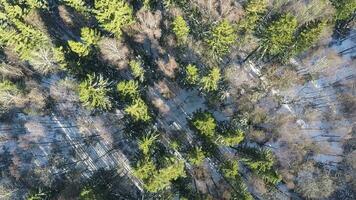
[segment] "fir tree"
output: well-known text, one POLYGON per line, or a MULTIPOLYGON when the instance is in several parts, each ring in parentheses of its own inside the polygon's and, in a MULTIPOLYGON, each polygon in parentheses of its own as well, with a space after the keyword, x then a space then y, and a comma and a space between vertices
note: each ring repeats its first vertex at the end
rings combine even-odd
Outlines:
POLYGON ((356 1, 352 0, 331 0, 332 4, 335 8, 336 10, 335 15, 335 19, 338 20, 346 20, 352 17, 354 14, 356 10, 356 1))
POLYGON ((136 60, 131 60, 129 63, 131 71, 133 76, 141 82, 143 82, 145 77, 144 78, 145 72, 145 71, 143 67, 142 68, 142 63, 140 61, 136 60))
POLYGON ((111 99, 108 95, 110 91, 110 83, 100 75, 98 76, 92 75, 88 75, 86 79, 79 85, 79 97, 84 106, 89 108, 90 109, 96 109, 107 110, 111 109, 112 106, 111 99))
POLYGON ((154 143, 155 143, 159 135, 150 135, 143 137, 143 139, 138 142, 139 146, 139 148, 143 153, 143 154, 147 156, 154 143))
POLYGON ((107 31, 111 32, 112 33, 118 38, 120 38, 122 34, 122 28, 131 24, 134 22, 132 8, 123 0, 95 0, 96 17, 101 26, 107 31))
POLYGON ((206 92, 212 92, 217 90, 218 89, 218 85, 221 78, 220 69, 217 67, 215 67, 211 69, 208 75, 201 78, 200 83, 202 90, 206 92))
POLYGON ((186 84, 190 85, 194 85, 198 83, 199 79, 199 74, 198 69, 195 65, 189 64, 185 69, 185 80, 186 84))
POLYGON ((249 34, 251 34, 257 25, 257 24, 260 20, 262 15, 267 9, 267 1, 265 0, 249 0, 246 5, 245 8, 246 13, 244 18, 240 21, 238 25, 238 29, 244 33, 249 34))
POLYGON ((290 14, 283 14, 273 21, 265 28, 262 31, 259 35, 260 37, 260 46, 263 52, 266 52, 267 55, 272 57, 275 56, 283 55, 288 48, 293 45, 294 34, 297 28, 297 21, 295 17, 290 14))
POLYGON ((145 103, 141 98, 136 98, 138 99, 134 99, 132 104, 125 108, 125 112, 129 115, 136 121, 142 121, 146 122, 150 120, 151 118, 149 114, 147 105, 145 103))
POLYGON ((215 135, 216 123, 215 119, 214 118, 211 113, 205 112, 199 112, 194 114, 192 121, 193 126, 197 129, 200 134, 205 136, 211 138, 215 135))
POLYGON ((189 35, 189 31, 190 31, 188 26, 186 22, 182 16, 177 16, 174 20, 172 24, 173 26, 173 31, 176 36, 178 43, 178 44, 182 44, 186 43, 188 35, 189 35))
POLYGON ((313 44, 319 37, 322 31, 325 26, 325 22, 319 21, 313 21, 315 22, 311 22, 302 27, 300 31, 297 35, 295 41, 295 52, 298 53, 302 52, 309 48, 309 47, 313 45, 313 44))
POLYGON ((227 146, 233 146, 238 145, 242 140, 243 142, 244 136, 244 132, 242 130, 239 129, 235 130, 227 130, 225 133, 224 132, 222 137, 221 135, 218 141, 219 144, 227 146))
POLYGON ((132 80, 128 80, 130 81, 122 81, 117 84, 117 90, 122 97, 125 98, 137 98, 139 96, 138 83, 139 82, 132 80))
POLYGON ((193 151, 190 153, 189 158, 189 162, 193 164, 194 165, 201 165, 203 162, 205 158, 205 156, 204 152, 203 152, 201 147, 195 147, 193 151))
POLYGON ((220 58, 226 54, 230 52, 230 47, 235 43, 236 39, 236 34, 234 29, 230 23, 226 20, 223 20, 211 30, 210 36, 206 41, 209 47, 212 52, 212 55, 216 58, 220 58))
POLYGON ((71 50, 76 53, 80 56, 83 57, 89 55, 89 54, 93 48, 97 46, 98 40, 99 42, 100 37, 96 30, 91 29, 87 27, 85 27, 81 29, 81 42, 72 41, 68 41, 68 44, 71 50))

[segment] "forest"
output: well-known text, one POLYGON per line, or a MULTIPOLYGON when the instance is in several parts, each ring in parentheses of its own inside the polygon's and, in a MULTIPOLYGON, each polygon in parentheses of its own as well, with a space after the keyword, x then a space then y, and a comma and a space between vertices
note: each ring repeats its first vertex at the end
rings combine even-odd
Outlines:
POLYGON ((128 200, 132 199, 193 200, 300 200, 304 199, 337 200, 356 200, 356 1, 352 0, 0 0, 0 200, 128 200))

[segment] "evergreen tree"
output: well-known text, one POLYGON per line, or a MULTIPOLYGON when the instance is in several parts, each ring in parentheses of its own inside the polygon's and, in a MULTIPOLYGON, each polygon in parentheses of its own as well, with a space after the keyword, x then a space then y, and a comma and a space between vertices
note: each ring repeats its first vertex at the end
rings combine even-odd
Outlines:
POLYGON ((237 38, 236 39, 236 34, 234 29, 230 23, 226 20, 223 20, 211 30, 210 36, 206 41, 209 47, 212 52, 212 55, 216 58, 220 58, 226 54, 230 52, 230 47, 234 44, 237 38))
POLYGON ((190 153, 189 158, 189 162, 193 164, 194 165, 201 165, 203 162, 205 158, 205 156, 204 152, 203 152, 201 147, 195 147, 193 151, 190 153))
POLYGON ((260 46, 265 53, 269 56, 278 56, 283 55, 288 48, 293 45, 294 34, 297 28, 297 21, 295 17, 290 14, 283 14, 273 21, 265 28, 262 31, 259 35, 260 37, 260 46))
POLYGON ((295 41, 295 52, 298 53, 302 52, 309 48, 309 47, 313 45, 313 44, 319 37, 322 31, 325 26, 325 22, 319 21, 313 21, 315 22, 311 22, 302 27, 300 31, 297 35, 295 41))
POLYGON ((86 14, 90 12, 90 8, 88 8, 87 4, 86 6, 85 0, 62 0, 65 4, 73 8, 79 12, 83 14, 86 14))
POLYGON ((150 120, 151 118, 149 114, 147 105, 145 103, 141 98, 136 98, 138 99, 134 99, 133 104, 132 104, 126 108, 125 107, 125 112, 129 115, 136 121, 142 121, 146 122, 150 120))
POLYGON ((206 136, 210 138, 214 136, 215 134, 215 130, 217 125, 215 120, 211 113, 207 112, 198 112, 194 114, 192 121, 193 126, 198 130, 200 134, 206 136))
POLYGON ((87 27, 85 27, 81 29, 81 42, 69 41, 68 40, 68 44, 71 50, 76 53, 80 56, 83 57, 89 55, 90 51, 91 53, 92 48, 96 47, 100 37, 96 30, 91 29, 87 27))
POLYGON ((185 80, 186 84, 190 85, 194 85, 198 83, 199 79, 199 74, 198 69, 195 65, 189 64, 185 69, 185 80))
POLYGON ((249 200, 253 200, 253 199, 252 195, 248 192, 247 188, 243 181, 243 180, 239 174, 239 162, 237 161, 227 161, 221 165, 220 169, 223 175, 232 185, 234 189, 232 194, 232 198, 234 199, 249 200))
POLYGON ((245 146, 238 149, 243 158, 242 160, 244 164, 248 166, 251 170, 260 176, 267 182, 273 184, 277 184, 281 179, 280 175, 276 172, 273 168, 275 161, 273 154, 270 150, 261 149, 250 147, 245 146))
POLYGON ((202 90, 206 92, 212 92, 218 90, 218 85, 221 78, 220 69, 217 67, 215 67, 211 69, 208 75, 201 78, 200 83, 202 90))
POLYGON ((139 146, 139 148, 143 153, 146 157, 147 156, 149 152, 152 147, 152 146, 156 141, 159 135, 150 135, 143 137, 143 139, 138 142, 139 146))
POLYGON ((84 187, 80 192, 79 199, 82 200, 96 200, 98 199, 95 194, 95 190, 94 192, 93 188, 89 187, 84 187))
POLYGON ((144 78, 145 72, 145 71, 143 67, 142 68, 142 63, 140 61, 136 60, 131 60, 129 63, 131 71, 133 76, 141 82, 143 82, 145 77, 144 78))
POLYGON ((356 2, 353 0, 331 0, 332 4, 335 8, 336 10, 335 15, 335 19, 338 20, 346 20, 352 17, 353 14, 354 16, 356 9, 356 2))
POLYGON ((178 44, 182 44, 186 43, 188 35, 189 35, 189 31, 190 31, 188 26, 186 22, 182 16, 177 16, 174 20, 172 24, 173 24, 173 31, 176 36, 178 43, 178 44))
POLYGON ((238 129, 236 130, 229 130, 222 134, 224 135, 222 137, 221 135, 218 141, 217 139, 219 145, 220 144, 227 146, 233 146, 238 145, 242 140, 243 142, 244 136, 244 132, 242 130, 238 129))
POLYGON ((245 8, 246 13, 244 18, 239 22, 238 26, 239 30, 243 32, 244 33, 251 34, 253 30, 254 30, 262 15, 267 9, 267 0, 249 0, 246 5, 245 8))
POLYGON ((94 4, 95 4, 96 13, 96 17, 101 26, 107 31, 111 32, 112 33, 118 38, 120 38, 122 34, 122 28, 131 24, 134 22, 133 15, 133 11, 131 7, 123 0, 95 0, 94 4))
POLYGON ((15 84, 7 80, 2 80, 4 81, 0 81, 0 116, 3 114, 7 113, 13 104, 15 103, 16 99, 20 97, 20 91, 15 84))
POLYGON ((12 98, 13 98, 20 93, 19 89, 17 88, 16 84, 13 83, 8 80, 4 80, 0 81, 0 93, 1 99, 5 101, 10 102, 12 98))
POLYGON ((108 95, 111 89, 110 88, 110 83, 100 75, 98 76, 92 75, 88 75, 86 79, 79 85, 79 97, 84 106, 89 108, 90 109, 96 109, 107 110, 111 109, 112 105, 111 103, 111 99, 108 95))
POLYGON ((128 80, 130 81, 122 81, 117 84, 117 90, 122 97, 125 98, 137 98, 139 95, 138 82, 133 80, 128 80))
POLYGON ((166 188, 170 186, 171 182, 172 181, 184 176, 185 176, 184 162, 179 160, 177 160, 171 165, 165 168, 159 170, 159 172, 154 175, 147 183, 146 181, 145 187, 148 191, 153 192, 157 192, 166 188))
POLYGON ((156 167, 153 162, 152 160, 146 158, 144 161, 138 163, 138 164, 134 171, 134 175, 138 178, 144 181, 145 181, 155 176, 157 172, 156 167))

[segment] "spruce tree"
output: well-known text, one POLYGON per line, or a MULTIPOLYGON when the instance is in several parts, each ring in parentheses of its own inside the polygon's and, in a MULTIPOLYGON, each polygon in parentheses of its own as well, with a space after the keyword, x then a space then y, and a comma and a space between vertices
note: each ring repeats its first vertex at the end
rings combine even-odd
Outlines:
POLYGON ((133 99, 138 97, 139 95, 139 93, 138 82, 133 80, 128 80, 130 81, 122 81, 117 84, 117 90, 122 97, 125 98, 129 98, 133 99))
POLYGON ((80 83, 79 88, 79 98, 81 102, 82 102, 84 106, 90 109, 95 109, 108 110, 112 108, 111 98, 108 96, 111 89, 110 88, 110 84, 108 80, 103 78, 100 74, 99 76, 93 75, 88 75, 86 79, 82 82, 80 83))
POLYGON ((201 147, 195 147, 193 151, 189 154, 189 162, 193 164, 193 165, 197 165, 197 166, 202 164, 205 158, 205 155, 201 147))
POLYGON ((313 45, 313 44, 319 37, 322 31, 325 26, 325 22, 319 21, 312 21, 314 22, 310 22, 301 28, 300 32, 297 35, 295 41, 295 52, 298 53, 302 52, 309 48, 309 47, 313 45))
POLYGON ((267 10, 267 5, 268 5, 266 0, 249 0, 246 5, 245 8, 246 13, 244 18, 240 21, 239 20, 238 27, 239 31, 246 34, 251 34, 253 30, 254 30, 261 18, 263 13, 267 10))
POLYGON ((188 85, 196 85, 198 83, 199 79, 199 74, 198 69, 195 65, 189 64, 185 69, 185 83, 188 85))
POLYGON ((194 114, 192 121, 192 123, 194 127, 199 133, 200 134, 207 137, 211 138, 216 135, 215 134, 216 129, 217 125, 215 120, 211 113, 207 112, 198 112, 194 114))
POLYGON ((125 112, 133 118, 133 120, 138 121, 148 122, 151 118, 149 114, 147 105, 145 103, 141 98, 136 98, 138 99, 134 99, 132 104, 125 108, 125 112))
POLYGON ((201 78, 200 83, 202 90, 206 92, 212 92, 218 90, 218 85, 221 78, 220 69, 217 67, 215 67, 210 70, 209 74, 201 78))
POLYGON ((141 82, 143 82, 145 77, 144 78, 145 72, 145 71, 143 67, 142 68, 142 63, 138 60, 131 60, 129 63, 131 71, 133 76, 141 82))
POLYGON ((172 24, 173 26, 173 31, 177 39, 178 44, 182 44, 186 43, 188 35, 189 35, 189 31, 190 31, 188 26, 186 22, 182 16, 177 16, 174 20, 172 24))
POLYGON ((283 14, 276 19, 271 22, 259 33, 260 41, 260 46, 262 49, 262 55, 264 55, 264 51, 268 56, 274 57, 272 56, 278 56, 283 55, 288 48, 293 45, 294 34, 297 28, 297 21, 295 17, 290 14, 283 14))
POLYGON ((96 17, 101 26, 102 27, 107 31, 112 33, 118 38, 120 38, 122 34, 122 28, 131 24, 134 22, 133 15, 133 11, 130 5, 123 0, 95 0, 94 4, 96 9, 95 14, 96 12, 96 17))
POLYGON ((352 17, 352 15, 354 15, 356 11, 356 1, 352 0, 331 0, 332 4, 335 8, 336 12, 335 13, 335 19, 338 20, 346 20, 352 17))
POLYGON ((72 41, 68 41, 68 44, 71 50, 76 53, 81 57, 88 56, 92 49, 97 46, 97 44, 100 38, 100 36, 97 32, 96 30, 88 28, 89 27, 85 27, 81 29, 81 42, 72 41))
POLYGON ((206 41, 207 44, 211 51, 213 56, 216 58, 220 58, 226 54, 230 52, 230 47, 234 44, 237 38, 236 39, 236 34, 234 29, 230 23, 226 20, 223 20, 215 26, 211 31, 210 36, 206 41))

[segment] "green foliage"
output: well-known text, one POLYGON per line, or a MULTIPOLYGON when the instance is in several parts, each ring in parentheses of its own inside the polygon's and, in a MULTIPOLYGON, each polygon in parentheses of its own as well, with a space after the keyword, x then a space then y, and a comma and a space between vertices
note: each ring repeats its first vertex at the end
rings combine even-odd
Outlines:
POLYGON ((32 9, 48 9, 48 4, 46 0, 25 0, 26 4, 32 9))
POLYGON ((145 185, 145 187, 148 191, 153 192, 157 192, 166 188, 170 186, 170 182, 179 178, 185 176, 184 162, 182 161, 175 161, 175 163, 165 168, 159 170, 145 185))
POLYGON ((39 30, 16 19, 12 19, 12 26, 4 27, 0 27, 0 37, 5 37, 2 39, 0 39, 3 44, 13 47, 14 51, 19 54, 19 55, 22 60, 26 60, 30 58, 30 56, 33 51, 37 51, 49 45, 49 39, 44 33, 39 30))
POLYGON ((201 147, 195 147, 193 151, 190 153, 189 158, 189 162, 193 164, 194 165, 201 165, 203 162, 205 158, 205 156, 204 152, 203 152, 201 147))
POLYGON ((239 165, 238 161, 228 161, 221 166, 221 170, 224 176, 225 177, 229 179, 233 179, 237 176, 239 175, 239 165))
POLYGON ((215 134, 215 130, 217 125, 215 120, 211 113, 207 112, 198 112, 194 114, 192 121, 193 126, 198 130, 200 134, 206 136, 210 138, 214 136, 215 134))
POLYGON ((293 45, 294 34, 297 28, 297 21, 295 17, 290 14, 283 14, 269 24, 266 28, 262 30, 262 33, 260 33, 260 45, 264 51, 267 55, 272 56, 283 55, 288 48, 293 45))
POLYGON ((296 37, 295 48, 296 53, 299 53, 307 49, 311 46, 312 46, 314 42, 318 39, 322 31, 325 26, 325 22, 317 21, 313 22, 311 22, 306 25, 302 27, 300 31, 296 37))
POLYGON ((117 84, 117 90, 122 97, 127 98, 137 98, 139 95, 138 82, 133 80, 128 80, 130 81, 122 81, 117 84))
POLYGON ((177 16, 174 20, 172 24, 173 26, 173 31, 177 39, 178 43, 178 44, 182 44, 186 43, 188 35, 189 35, 189 31, 190 31, 188 26, 186 22, 182 16, 177 16))
POLYGON ((84 43, 78 42, 76 42, 71 40, 67 42, 69 43, 68 44, 71 50, 77 54, 82 57, 89 55, 90 51, 90 46, 85 45, 84 43))
POLYGON ((190 85, 194 85, 198 83, 199 79, 199 74, 198 69, 195 65, 189 64, 185 69, 185 80, 186 84, 190 85))
POLYGON ((141 140, 138 142, 139 148, 143 153, 144 155, 148 155, 149 152, 152 147, 152 146, 156 141, 159 135, 149 135, 147 136, 146 136, 141 140))
POLYGON ((252 32, 255 28, 257 24, 260 20, 262 15, 267 9, 267 0, 249 0, 246 5, 245 8, 246 13, 244 18, 240 21, 238 25, 238 29, 244 33, 251 34, 252 32))
POLYGON ((218 89, 218 85, 221 78, 220 69, 217 67, 215 67, 211 69, 208 75, 201 78, 200 83, 201 86, 203 91, 208 92, 212 92, 217 90, 218 89))
POLYGON ((84 187, 80 192, 79 199, 82 200, 97 200, 94 190, 90 187, 84 187))
POLYGON ((172 181, 185 176, 184 162, 179 160, 174 161, 173 164, 172 164, 167 167, 158 170, 152 161, 148 159, 147 159, 143 162, 139 162, 139 163, 134 172, 135 176, 140 179, 143 180, 145 188, 146 189, 150 192, 157 192, 166 188, 170 186, 171 182, 172 181))
POLYGON ((6 106, 11 104, 13 103, 15 98, 20 94, 20 90, 17 88, 16 84, 13 83, 7 80, 3 80, 5 81, 0 81, 0 105, 6 106))
POLYGON ((79 85, 79 97, 84 106, 90 109, 96 109, 107 110, 111 109, 112 105, 111 103, 111 99, 108 95, 111 89, 110 88, 110 84, 107 79, 104 79, 100 74, 98 78, 96 75, 88 75, 86 79, 79 85))
POLYGON ((143 6, 145 9, 149 9, 150 7, 151 0, 141 0, 143 4, 143 6))
POLYGON ((232 194, 233 199, 249 200, 253 200, 253 199, 252 195, 248 192, 247 188, 243 181, 243 180, 239 174, 239 162, 237 161, 227 161, 220 166, 220 169, 223 175, 232 185, 235 188, 232 194))
POLYGON ((259 175, 267 182, 273 184, 275 184, 281 181, 281 177, 280 176, 277 172, 273 170, 273 168, 275 161, 272 151, 263 149, 259 149, 250 147, 241 147, 243 148, 239 148, 239 152, 241 153, 243 157, 242 161, 253 171, 259 175))
POLYGON ((134 22, 133 15, 133 11, 131 7, 123 0, 95 0, 96 17, 101 26, 107 31, 111 32, 118 38, 120 38, 122 34, 122 28, 131 24, 134 22))
POLYGON ((142 162, 139 162, 135 170, 134 171, 134 175, 138 178, 144 181, 149 179, 151 178, 157 173, 156 168, 152 160, 147 159, 142 162))
POLYGON ((337 20, 346 20, 350 18, 355 13, 356 9, 356 1, 352 0, 331 0, 332 4, 335 8, 336 9, 335 18, 337 20))
POLYGON ((244 140, 244 132, 242 130, 238 129, 236 130, 230 130, 226 131, 223 135, 218 141, 218 143, 227 146, 233 146, 237 145, 242 141, 244 140))
POLYGON ((83 57, 89 55, 90 51, 91 53, 92 48, 96 46, 100 38, 100 35, 94 30, 87 27, 85 27, 81 29, 81 38, 82 42, 68 41, 68 44, 71 50, 76 53, 80 56, 83 57))
POLYGON ((87 6, 85 2, 85 0, 63 0, 65 4, 73 8, 79 12, 83 14, 85 14, 89 12, 90 12, 90 10, 87 6))
POLYGON ((47 192, 43 191, 42 190, 40 187, 38 190, 30 192, 31 193, 27 196, 26 200, 44 200, 49 198, 49 195, 45 193, 47 192))
POLYGON ((136 121, 142 121, 146 122, 150 120, 151 118, 149 114, 147 105, 145 103, 141 98, 136 98, 138 99, 134 99, 133 104, 125 108, 125 112, 129 115, 136 121))
POLYGON ((237 38, 236 39, 236 34, 234 29, 230 23, 226 20, 223 20, 211 30, 210 36, 206 41, 214 57, 220 58, 230 52, 230 47, 234 44, 237 38))
POLYGON ((131 71, 133 76, 141 82, 143 82, 145 77, 144 78, 145 72, 145 71, 143 67, 142 68, 142 63, 140 61, 136 60, 131 60, 129 63, 131 71))

